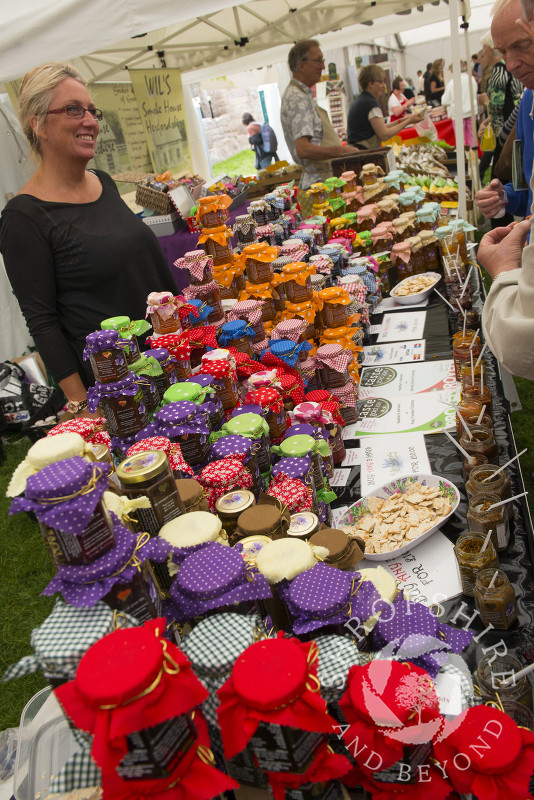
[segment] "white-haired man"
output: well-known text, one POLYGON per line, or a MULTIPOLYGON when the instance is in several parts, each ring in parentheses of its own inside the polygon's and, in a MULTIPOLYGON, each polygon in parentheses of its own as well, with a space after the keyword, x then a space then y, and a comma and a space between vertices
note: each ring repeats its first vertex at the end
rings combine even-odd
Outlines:
MULTIPOLYGON (((525 245, 531 222, 524 222, 494 229, 483 237, 478 250, 478 259, 494 280, 485 304, 483 314, 483 329, 490 348, 502 364, 514 374, 534 380, 534 244, 525 245)), ((534 88, 534 0, 497 0, 492 10, 493 18, 491 30, 495 46, 499 49, 509 70, 529 88, 534 88)), ((531 189, 534 184, 531 176, 531 189)))

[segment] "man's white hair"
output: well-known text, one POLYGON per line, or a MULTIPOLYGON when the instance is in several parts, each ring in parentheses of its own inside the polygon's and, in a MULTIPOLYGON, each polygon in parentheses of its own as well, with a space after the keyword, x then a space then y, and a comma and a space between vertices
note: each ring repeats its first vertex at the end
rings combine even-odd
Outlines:
MULTIPOLYGON (((515 1, 516 0, 496 0, 490 12, 492 17, 503 12, 506 12, 515 1)), ((534 0, 521 0, 521 5, 524 17, 528 21, 534 18, 534 0)))

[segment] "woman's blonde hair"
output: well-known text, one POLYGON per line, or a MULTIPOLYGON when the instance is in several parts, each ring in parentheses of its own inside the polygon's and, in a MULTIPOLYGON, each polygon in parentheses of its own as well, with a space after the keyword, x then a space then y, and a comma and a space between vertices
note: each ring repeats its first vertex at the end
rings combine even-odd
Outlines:
POLYGON ((431 72, 437 76, 443 75, 443 59, 440 58, 436 59, 432 62, 431 72))
POLYGON ((49 109, 53 93, 58 84, 68 78, 73 78, 86 87, 87 82, 76 68, 69 64, 58 62, 53 62, 35 68, 27 73, 22 80, 19 98, 19 119, 24 133, 30 144, 32 150, 37 156, 41 155, 40 141, 37 133, 39 125, 49 109), (33 116, 37 117, 37 123, 34 130, 30 122, 33 116))
POLYGON ((365 91, 371 82, 380 81, 384 80, 385 73, 381 67, 375 64, 371 64, 361 68, 358 77, 361 91, 365 91))

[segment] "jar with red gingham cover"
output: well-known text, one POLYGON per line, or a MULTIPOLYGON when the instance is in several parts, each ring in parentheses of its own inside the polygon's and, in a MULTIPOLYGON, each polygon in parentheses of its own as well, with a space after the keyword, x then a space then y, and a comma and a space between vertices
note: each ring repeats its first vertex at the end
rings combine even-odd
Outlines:
POLYGON ((211 463, 204 467, 198 476, 197 480, 204 488, 211 513, 217 512, 215 506, 218 499, 234 489, 250 489, 253 485, 253 478, 248 468, 244 465, 242 456, 234 455, 211 463))
POLYGON ((318 348, 316 355, 316 361, 322 386, 329 390, 343 386, 350 380, 350 376, 348 368, 353 360, 353 354, 349 350, 345 350, 340 344, 325 344, 318 348))
POLYGON ((236 303, 228 314, 228 321, 242 319, 251 325, 254 331, 253 344, 264 341, 266 337, 263 321, 262 310, 263 301, 254 299, 250 299, 236 303))
POLYGON ((279 391, 273 387, 263 387, 254 391, 250 391, 245 398, 245 403, 258 404, 261 408, 266 410, 266 414, 265 418, 269 426, 269 433, 272 443, 278 443, 285 434, 287 429, 288 420, 282 397, 279 391))

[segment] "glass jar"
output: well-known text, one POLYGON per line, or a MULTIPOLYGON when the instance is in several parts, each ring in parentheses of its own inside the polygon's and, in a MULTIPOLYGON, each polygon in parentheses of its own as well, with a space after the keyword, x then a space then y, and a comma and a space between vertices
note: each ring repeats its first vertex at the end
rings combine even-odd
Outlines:
POLYGON ((248 437, 237 435, 229 435, 221 438, 211 444, 210 449, 210 456, 211 460, 219 461, 227 457, 236 456, 242 456, 244 465, 252 476, 252 482, 251 490, 256 498, 262 490, 261 476, 258 461, 258 454, 260 447, 259 443, 248 437))
POLYGON ((242 257, 245 261, 245 267, 248 279, 251 284, 262 284, 269 283, 273 280, 274 274, 274 270, 272 264, 278 254, 277 248, 268 246, 265 242, 260 242, 248 245, 243 248, 242 257))
POLYGON ((177 478, 175 481, 178 493, 183 503, 185 514, 198 511, 209 512, 209 506, 204 494, 203 488, 194 478, 177 478))
POLYGON ((316 358, 321 385, 327 389, 339 388, 343 387, 350 381, 349 366, 353 360, 353 356, 351 352, 344 349, 340 344, 330 344, 319 347, 316 354, 316 358))
POLYGON ((287 531, 287 536, 300 539, 307 540, 319 530, 320 523, 318 518, 312 511, 303 511, 291 515, 290 520, 290 525, 287 531))
MULTIPOLYGON (((466 491, 469 498, 480 493, 485 493, 490 492, 497 495, 501 501, 512 497, 511 483, 504 471, 495 474, 498 467, 492 464, 482 466, 474 467, 471 471, 468 482, 466 484, 466 491)), ((514 511, 511 503, 503 507, 508 510, 508 516, 511 517, 514 511)))
POLYGON ((229 542, 233 542, 235 538, 234 534, 237 526, 237 521, 241 513, 255 505, 255 498, 253 492, 245 489, 240 489, 227 493, 217 499, 215 506, 216 512, 223 525, 223 530, 226 532, 229 542))
POLYGON ((507 576, 502 570, 484 569, 477 575, 474 590, 475 605, 480 614, 482 622, 485 626, 491 624, 496 630, 508 630, 518 617, 515 592, 507 576))
POLYGON ((258 404, 264 411, 266 420, 269 427, 269 434, 272 442, 278 441, 283 437, 287 430, 287 416, 281 395, 278 390, 273 387, 264 387, 248 393, 245 399, 246 403, 258 404))
POLYGON ((233 231, 237 236, 238 242, 243 245, 256 242, 256 236, 255 232, 256 228, 256 223, 250 214, 244 214, 236 217, 233 227, 233 231))
POLYGON ((257 225, 264 226, 269 220, 269 205, 262 199, 252 200, 247 209, 249 214, 257 225))
POLYGON ((485 376, 485 366, 482 360, 477 365, 476 362, 479 356, 473 356, 473 364, 471 367, 471 360, 464 360, 460 368, 460 381, 462 394, 465 390, 465 385, 480 384, 482 372, 485 376))
POLYGON ((151 292, 147 298, 147 305, 154 333, 160 335, 175 333, 179 333, 181 329, 179 315, 174 296, 172 292, 151 292))
POLYGON ((469 506, 467 514, 467 520, 470 530, 486 535, 491 529, 491 539, 496 551, 500 552, 507 549, 510 533, 508 514, 505 504, 494 508, 490 508, 501 501, 497 494, 486 490, 471 496, 469 500, 469 506))
POLYGON ((280 444, 279 449, 280 456, 284 458, 291 457, 296 457, 301 458, 306 456, 310 456, 313 473, 313 477, 316 493, 322 492, 324 488, 324 477, 322 465, 322 460, 318 449, 316 440, 310 436, 302 435, 288 437, 280 444))
POLYGON ((244 413, 236 416, 224 423, 221 430, 224 435, 235 435, 245 437, 253 440, 258 443, 258 448, 256 454, 260 471, 262 475, 269 472, 271 465, 271 455, 269 433, 269 428, 267 423, 263 417, 257 414, 249 413, 244 413))
POLYGON ((135 518, 134 527, 138 532, 145 531, 152 536, 157 535, 162 526, 185 512, 166 454, 161 451, 149 451, 134 455, 126 459, 117 466, 116 474, 125 495, 130 499, 146 496, 150 502, 150 508, 138 508, 130 514, 135 518))
POLYGON ((236 381, 235 364, 230 359, 230 355, 228 351, 224 349, 217 349, 203 355, 201 362, 201 373, 209 374, 214 377, 213 385, 225 411, 233 409, 237 404, 239 400, 238 390, 236 381))
POLYGON ((431 231, 420 230, 419 234, 422 244, 422 250, 424 265, 424 271, 439 271, 440 267, 438 252, 438 241, 431 231))
POLYGON ((390 259, 392 264, 396 266, 398 274, 399 281, 411 276, 414 272, 414 265, 412 262, 412 248, 409 240, 399 242, 395 243, 391 249, 390 259))
POLYGON ((235 304, 228 316, 229 321, 240 319, 251 325, 254 332, 254 336, 252 340, 253 344, 264 341, 266 337, 262 312, 263 300, 249 299, 251 300, 241 301, 235 304))
POLYGON ((125 343, 116 330, 100 330, 86 335, 86 346, 84 350, 84 359, 89 358, 95 379, 98 383, 107 384, 117 382, 126 377, 129 371, 125 353, 126 347, 125 343))
POLYGON ((106 417, 108 429, 111 436, 124 439, 137 433, 147 426, 150 420, 140 387, 136 385, 135 375, 129 372, 123 380, 109 384, 96 384, 95 389, 99 398, 99 405, 102 410, 102 415, 106 417))
POLYGON ((128 342, 128 346, 124 352, 128 366, 133 363, 139 358, 140 350, 137 335, 148 331, 150 326, 145 320, 133 321, 127 316, 116 316, 101 321, 100 326, 102 330, 116 330, 121 338, 128 342))
POLYGON ((484 413, 479 421, 479 414, 469 414, 464 418, 467 425, 470 430, 474 425, 481 425, 485 427, 489 428, 493 430, 493 420, 488 414, 484 413))
POLYGON ((462 456, 462 473, 464 478, 464 482, 468 482, 470 473, 473 469, 478 466, 483 466, 488 464, 488 460, 486 456, 470 456, 468 460, 462 456))
POLYGON ((213 280, 213 260, 202 250, 193 250, 185 253, 183 259, 178 259, 174 262, 174 266, 186 270, 191 285, 197 286, 209 283, 213 280))
POLYGON ((476 579, 479 573, 485 569, 498 569, 499 565, 498 558, 491 538, 484 551, 482 549, 485 536, 477 532, 468 531, 459 536, 455 545, 454 550, 459 570, 463 593, 473 598, 476 579))
POLYGON ((143 353, 135 363, 131 365, 131 370, 136 376, 136 382, 141 389, 144 401, 148 412, 151 413, 159 407, 160 403, 160 396, 155 379, 156 376, 152 374, 159 368, 163 374, 163 371, 156 360, 151 363, 148 356, 143 353))
POLYGON ((472 384, 470 383, 466 383, 463 393, 465 399, 470 401, 475 400, 486 406, 486 413, 492 416, 492 396, 489 388, 485 383, 483 386, 479 383, 472 384))
POLYGON ((251 326, 244 320, 237 320, 225 323, 221 327, 218 334, 218 342, 223 347, 231 346, 237 350, 246 354, 252 359, 254 355, 252 340, 254 337, 254 332, 251 326))
POLYGON ((472 438, 470 438, 464 429, 460 441, 461 446, 471 455, 485 455, 490 463, 498 464, 498 446, 495 440, 493 430, 480 425, 475 425, 470 428, 472 438))
POLYGON ((349 294, 339 287, 330 287, 319 292, 319 298, 323 303, 323 309, 319 312, 323 328, 337 328, 347 326, 349 321, 348 307, 351 303, 349 294))
POLYGON ((453 358, 455 366, 456 377, 457 381, 461 381, 461 369, 464 364, 468 365, 470 370, 471 364, 471 353, 475 363, 480 353, 480 342, 477 336, 476 340, 466 337, 458 337, 453 340, 453 358))
POLYGON ((465 399, 464 397, 456 406, 456 430, 458 441, 461 438, 465 430, 459 417, 460 413, 465 422, 468 415, 479 415, 483 405, 477 400, 465 399))
POLYGON ((188 465, 194 468, 201 468, 207 460, 209 448, 209 443, 208 439, 210 431, 201 408, 191 401, 179 401, 170 403, 155 413, 154 420, 156 427, 156 435, 166 436, 171 442, 175 442, 179 444, 184 459, 188 465))
POLYGON ((232 200, 229 195, 212 195, 198 198, 197 203, 197 213, 196 218, 202 228, 212 228, 220 226, 228 220, 230 214, 229 210, 232 200))
POLYGON ((514 701, 522 704, 531 711, 533 699, 532 687, 526 675, 516 680, 510 680, 514 674, 520 671, 524 665, 512 652, 502 656, 496 656, 491 653, 482 657, 477 666, 474 675, 475 682, 480 689, 482 702, 514 701))
POLYGON ((199 238, 199 244, 203 244, 206 254, 212 258, 214 266, 225 263, 231 260, 233 250, 231 242, 232 232, 225 224, 211 228, 204 228, 199 238))
POLYGON ((282 270, 282 275, 289 277, 285 282, 285 288, 287 300, 292 303, 298 304, 310 301, 313 296, 313 291, 311 281, 312 270, 305 262, 294 262, 284 266, 282 270), (297 274, 300 276, 301 282, 296 279, 297 274), (295 278, 290 277, 295 275, 295 278))

